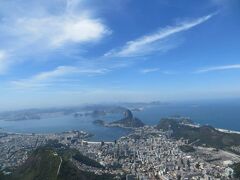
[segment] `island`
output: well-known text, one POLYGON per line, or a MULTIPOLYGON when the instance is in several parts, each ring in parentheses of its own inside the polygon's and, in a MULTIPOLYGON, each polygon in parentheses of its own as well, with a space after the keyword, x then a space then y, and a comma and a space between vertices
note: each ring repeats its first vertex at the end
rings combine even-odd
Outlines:
POLYGON ((108 123, 103 120, 96 120, 92 123, 99 125, 107 127, 113 127, 130 128, 134 128, 143 127, 145 124, 139 119, 133 116, 132 112, 128 109, 124 112, 125 117, 122 119, 111 122, 108 123))

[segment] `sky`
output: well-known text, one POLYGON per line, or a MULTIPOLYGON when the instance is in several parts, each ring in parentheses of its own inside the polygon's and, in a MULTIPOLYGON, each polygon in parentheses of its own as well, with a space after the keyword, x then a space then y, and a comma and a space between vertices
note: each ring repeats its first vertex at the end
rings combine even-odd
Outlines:
POLYGON ((106 0, 102 1, 98 0, 31 0, 27 2, 23 0, 0 0, 0 109, 8 109, 76 105, 87 103, 162 101, 184 101, 198 99, 233 98, 240 97, 240 4, 240 0, 153 0, 149 1, 139 0, 106 0))

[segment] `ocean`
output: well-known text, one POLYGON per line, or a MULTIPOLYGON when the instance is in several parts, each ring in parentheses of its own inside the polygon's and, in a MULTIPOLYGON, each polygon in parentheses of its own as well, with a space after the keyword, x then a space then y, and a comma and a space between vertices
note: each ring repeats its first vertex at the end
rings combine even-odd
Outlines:
MULTIPOLYGON (((214 102, 192 103, 177 103, 171 104, 149 105, 143 107, 145 108, 141 111, 134 111, 133 114, 140 119, 146 124, 151 125, 155 125, 159 122, 161 118, 178 115, 181 116, 189 117, 195 122, 204 125, 208 124, 218 128, 228 129, 233 130, 240 131, 240 101, 233 101, 219 102, 214 102)), ((119 119, 123 116, 120 114, 110 114, 112 115, 103 116, 95 118, 90 116, 75 118, 72 116, 66 116, 54 118, 48 118, 37 120, 13 121, 0 121, 0 127, 6 131, 22 133, 46 133, 61 132, 71 130, 81 130, 89 132, 95 135, 89 140, 96 141, 113 141, 121 137, 130 133, 130 130, 119 128, 111 128, 103 127, 93 124, 93 120, 100 119, 110 121, 119 119)))

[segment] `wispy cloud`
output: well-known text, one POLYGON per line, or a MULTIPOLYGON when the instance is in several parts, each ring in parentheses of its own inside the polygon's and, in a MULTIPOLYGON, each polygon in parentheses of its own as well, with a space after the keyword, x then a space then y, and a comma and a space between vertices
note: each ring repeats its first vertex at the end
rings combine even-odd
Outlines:
POLYGON ((180 73, 175 71, 170 71, 166 70, 168 71, 161 71, 162 74, 169 75, 175 75, 180 73))
POLYGON ((140 70, 140 73, 145 74, 157 72, 160 74, 167 75, 174 75, 178 74, 178 72, 165 70, 160 70, 160 68, 148 68, 140 70))
POLYGON ((139 71, 144 74, 155 72, 160 70, 159 69, 159 68, 146 68, 148 69, 143 69, 139 71))
POLYGON ((239 1, 237 0, 211 0, 210 2, 215 5, 219 6, 223 8, 224 6, 224 8, 228 8, 234 6, 235 5, 239 5, 239 1))
MULTIPOLYGON (((18 88, 37 88, 41 87, 50 86, 50 85, 64 77, 66 77, 74 75, 88 75, 88 76, 105 74, 106 73, 110 71, 109 69, 100 68, 98 69, 90 69, 77 67, 71 66, 60 66, 51 71, 42 72, 31 77, 26 79, 22 79, 10 82, 13 83, 11 84, 18 88)), ((69 82, 73 81, 70 78, 69 82)))
POLYGON ((5 51, 1 50, 0 51, 0 74, 4 72, 7 64, 7 53, 5 51))
POLYGON ((164 51, 170 48, 175 45, 173 45, 165 44, 163 40, 173 35, 190 29, 198 25, 203 23, 213 17, 216 13, 213 13, 206 16, 200 17, 202 18, 195 19, 191 21, 185 21, 178 24, 174 26, 168 26, 152 34, 144 36, 132 41, 127 42, 122 48, 118 49, 114 49, 106 53, 105 56, 125 57, 146 55, 154 51, 164 51), (158 46, 154 43, 159 43, 161 44, 157 44, 158 46))
POLYGON ((197 73, 203 73, 215 71, 222 71, 227 70, 240 69, 240 64, 235 64, 231 65, 217 66, 212 67, 208 67, 200 69, 194 72, 197 73))

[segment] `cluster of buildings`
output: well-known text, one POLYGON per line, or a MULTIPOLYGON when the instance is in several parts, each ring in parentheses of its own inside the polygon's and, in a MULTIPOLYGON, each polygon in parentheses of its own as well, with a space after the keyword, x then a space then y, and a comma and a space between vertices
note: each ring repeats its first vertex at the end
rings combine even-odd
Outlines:
POLYGON ((28 153, 32 150, 37 148, 38 146, 43 145, 46 143, 46 137, 44 136, 31 134, 13 134, 3 133, 1 134, 0 143, 0 168, 4 169, 9 168, 16 167, 22 164, 28 157, 28 153))
POLYGON ((89 135, 88 133, 81 131, 68 131, 68 132, 48 134, 30 134, 10 133, 0 132, 0 170, 4 170, 5 173, 8 173, 7 169, 13 169, 18 166, 25 162, 28 157, 30 152, 40 146, 44 146, 49 140, 57 140, 58 142, 67 143, 73 143, 78 139, 84 139, 88 137, 89 135))
POLYGON ((72 148, 76 148, 85 155, 96 160, 106 167, 108 173, 128 174, 129 179, 154 179, 198 179, 206 180, 215 179, 230 179, 233 175, 233 171, 230 167, 230 165, 236 162, 240 162, 239 156, 224 151, 211 148, 199 147, 194 147, 194 151, 188 152, 184 152, 181 149, 182 146, 186 146, 187 141, 182 139, 180 140, 175 140, 171 138, 168 138, 169 134, 158 130, 153 127, 145 126, 146 127, 136 129, 133 133, 114 142, 110 143, 105 142, 97 143, 86 142, 82 141, 81 143, 69 144, 72 148))
POLYGON ((236 154, 240 154, 240 146, 232 146, 231 149, 232 151, 238 153, 236 154))
POLYGON ((183 139, 177 140, 169 138, 169 132, 164 132, 151 126, 143 126, 145 127, 135 129, 132 133, 113 142, 92 142, 83 140, 90 136, 89 134, 81 131, 72 131, 55 134, 10 134, 4 133, 0 134, 0 168, 4 169, 18 166, 26 160, 30 151, 42 145, 46 144, 48 140, 56 140, 60 143, 78 150, 84 155, 95 160, 106 168, 95 168, 87 166, 78 162, 73 159, 74 164, 81 170, 93 172, 96 174, 102 174, 107 173, 122 176, 126 175, 126 179, 160 179, 164 180, 175 179, 193 179, 200 180, 223 179, 230 179, 233 175, 233 170, 230 168, 232 163, 240 162, 240 157, 234 154, 224 151, 211 148, 201 147, 193 147, 195 150, 185 151, 180 147, 188 146, 187 141, 183 139))

